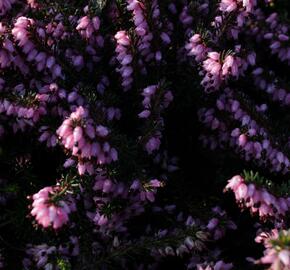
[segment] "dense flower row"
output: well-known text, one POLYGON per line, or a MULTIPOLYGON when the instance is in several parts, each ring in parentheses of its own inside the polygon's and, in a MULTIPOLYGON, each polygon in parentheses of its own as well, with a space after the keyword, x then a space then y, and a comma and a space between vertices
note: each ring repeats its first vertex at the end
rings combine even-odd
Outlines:
MULTIPOLYGON (((245 108, 235 96, 234 90, 227 88, 217 99, 214 108, 203 108, 199 110, 199 117, 202 123, 203 123, 212 130, 216 131, 216 138, 206 137, 202 136, 201 138, 206 145, 212 145, 212 148, 221 147, 226 143, 230 146, 246 160, 255 160, 255 162, 261 166, 268 167, 271 171, 278 172, 285 174, 289 172, 289 157, 276 147, 277 143, 271 141, 271 138, 266 129, 259 125, 257 121, 251 117, 247 110, 248 104, 245 105, 245 108), (225 119, 219 117, 219 112, 224 112, 228 114, 225 119)), ((256 111, 265 111, 268 105, 264 104, 261 106, 256 106, 256 111)))
MULTIPOLYGON (((188 163, 195 178, 195 152, 181 159, 181 164, 172 156, 183 142, 191 145, 193 136, 184 122, 193 118, 192 109, 196 112, 203 131, 197 136, 209 148, 226 150, 258 169, 264 170, 282 182, 290 175, 288 120, 290 99, 287 74, 290 61, 289 22, 280 14, 279 3, 274 1, 236 0, 203 1, 179 0, 72 1, 12 0, 0 0, 0 198, 1 216, 0 227, 10 233, 15 228, 17 237, 22 234, 16 257, 24 255, 23 260, 11 260, 11 251, 14 247, 6 235, 0 238, 4 245, 0 252, 0 268, 20 269, 19 261, 24 269, 109 269, 163 269, 163 263, 174 259, 188 269, 222 270, 233 269, 237 266, 222 251, 228 231, 242 230, 220 207, 211 208, 212 203, 222 197, 222 192, 209 195, 192 189, 192 196, 202 200, 199 206, 194 198, 189 202, 171 195, 184 187, 169 182, 188 176, 182 172, 176 176, 171 174, 188 163), (185 210, 196 214, 199 210, 201 219, 178 212, 179 204, 193 207, 185 210), (23 233, 24 221, 34 224, 23 233), (26 208, 27 196, 30 207, 20 211, 19 202, 26 208), (185 125, 185 130, 170 130, 185 125), (50 179, 60 179, 54 184, 50 179)), ((290 268, 288 231, 276 231, 289 225, 288 215, 290 204, 289 195, 279 196, 267 187, 239 176, 233 176, 224 189, 232 191, 239 206, 260 217, 261 224, 256 224, 263 232, 256 240, 265 246, 264 256, 260 260, 248 259, 253 263, 268 265, 273 270, 290 268), (270 235, 264 232, 274 228, 270 235)), ((220 185, 212 182, 213 189, 220 185)))
POLYGON ((267 191, 267 189, 262 187, 262 188, 257 187, 254 183, 247 183, 241 176, 237 175, 229 180, 225 190, 230 190, 234 192, 236 200, 241 207, 242 208, 249 208, 252 214, 258 214, 261 219, 265 221, 268 219, 276 221, 283 221, 286 215, 289 210, 290 204, 290 198, 277 197, 267 191))
POLYGON ((156 193, 158 188, 162 187, 162 183, 156 179, 151 180, 147 183, 143 184, 138 180, 134 180, 132 184, 128 187, 122 183, 115 183, 106 177, 106 173, 102 171, 99 171, 93 188, 95 194, 93 198, 94 205, 92 210, 88 201, 87 204, 88 208, 87 213, 88 218, 97 226, 100 232, 114 231, 123 232, 127 230, 125 224, 131 217, 139 215, 145 211, 144 207, 147 202, 154 202, 156 193), (119 204, 123 204, 121 208, 119 204))
MULTIPOLYGON (((172 92, 163 88, 165 87, 161 82, 157 85, 151 85, 143 89, 142 93, 143 99, 142 103, 143 107, 143 111, 138 114, 138 117, 147 120, 147 124, 151 130, 151 136, 146 135, 144 136, 145 142, 145 148, 149 155, 160 148, 162 133, 162 128, 164 127, 163 120, 161 115, 163 112, 169 105, 172 102, 173 98, 172 92), (152 124, 156 128, 152 128, 152 124), (146 136, 150 138, 145 138, 146 136)), ((147 129, 144 130, 147 132, 147 129)))
POLYGON ((28 270, 34 267, 38 269, 53 269, 54 266, 53 261, 57 259, 67 260, 71 257, 75 257, 75 256, 79 255, 79 247, 78 238, 74 236, 71 236, 68 242, 61 245, 57 247, 55 246, 49 246, 46 244, 37 245, 33 246, 32 244, 28 244, 27 247, 26 256, 23 261, 23 268, 28 270))

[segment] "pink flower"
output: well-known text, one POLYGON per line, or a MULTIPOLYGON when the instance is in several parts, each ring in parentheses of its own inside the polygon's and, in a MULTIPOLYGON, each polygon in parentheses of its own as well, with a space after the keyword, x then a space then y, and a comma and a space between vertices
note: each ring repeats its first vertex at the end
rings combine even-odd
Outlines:
POLYGON ((241 200, 246 198, 247 192, 248 189, 246 184, 242 183, 236 188, 235 192, 236 198, 237 200, 241 200))
POLYGON ((220 4, 220 10, 224 12, 228 12, 228 13, 233 11, 237 9, 238 5, 237 6, 237 1, 235 0, 222 0, 220 4))
POLYGON ((60 191, 60 187, 45 187, 37 193, 32 196, 33 200, 31 214, 31 215, 36 217, 37 222, 45 228, 51 226, 55 229, 58 229, 69 221, 68 215, 73 211, 75 211, 75 206, 72 200, 67 201, 61 200, 54 202, 52 201, 52 197, 56 195, 60 191))
POLYGON ((200 34, 194 34, 190 39, 188 44, 185 47, 185 48, 188 52, 188 56, 195 56, 195 60, 198 62, 199 62, 203 61, 206 57, 207 53, 209 50, 203 42, 201 37, 200 34))
POLYGON ((265 248, 264 254, 262 258, 254 262, 257 264, 265 264, 270 265, 269 269, 274 270, 278 269, 281 270, 288 270, 290 267, 290 262, 289 239, 289 231, 283 230, 282 229, 279 233, 276 228, 269 233, 261 232, 256 238, 256 242, 264 244, 265 248))
POLYGON ((239 146, 244 147, 246 145, 247 141, 247 136, 245 134, 241 134, 238 139, 238 142, 239 146))
POLYGON ((74 143, 76 143, 80 141, 83 135, 83 131, 81 127, 77 126, 74 130, 73 133, 74 143))
POLYGON ((100 27, 100 20, 97 16, 92 18, 87 17, 89 16, 83 16, 78 22, 76 29, 84 39, 89 39, 93 37, 94 32, 98 32, 98 31, 100 27))
POLYGON ((238 187, 243 181, 242 177, 238 175, 233 177, 228 181, 227 187, 226 185, 225 189, 229 189, 236 190, 238 187))
POLYGON ((254 7, 256 4, 256 0, 222 0, 220 3, 220 9, 221 11, 229 13, 234 11, 238 9, 243 9, 247 12, 252 12, 254 7))

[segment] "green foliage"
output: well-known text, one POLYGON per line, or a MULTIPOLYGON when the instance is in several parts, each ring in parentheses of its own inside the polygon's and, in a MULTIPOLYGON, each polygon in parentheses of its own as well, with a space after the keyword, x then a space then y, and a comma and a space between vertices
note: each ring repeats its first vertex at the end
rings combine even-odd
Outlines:
POLYGON ((264 187, 265 188, 270 192, 276 195, 285 197, 290 195, 290 179, 280 184, 277 184, 261 175, 259 172, 253 172, 251 169, 250 171, 244 170, 242 174, 242 175, 246 182, 251 182, 257 185, 262 188, 264 187))
POLYGON ((57 258, 57 266, 58 266, 60 270, 69 270, 73 269, 71 267, 71 265, 69 261, 62 258, 57 258))
POLYGON ((106 6, 108 1, 106 0, 90 0, 90 8, 91 12, 94 12, 94 14, 98 14, 102 12, 102 11, 106 6))
POLYGON ((278 238, 270 241, 271 243, 277 251, 286 250, 284 249, 289 250, 290 248, 290 230, 286 231, 287 230, 283 230, 279 232, 278 238))

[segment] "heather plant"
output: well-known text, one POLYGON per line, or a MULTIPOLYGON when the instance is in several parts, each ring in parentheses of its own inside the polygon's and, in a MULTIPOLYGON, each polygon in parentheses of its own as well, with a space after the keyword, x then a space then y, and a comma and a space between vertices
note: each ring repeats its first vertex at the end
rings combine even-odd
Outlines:
POLYGON ((289 223, 290 196, 289 170, 290 166, 289 121, 290 90, 288 76, 290 57, 288 1, 276 0, 80 0, 63 1, 31 0, 0 0, 0 229, 0 269, 50 270, 89 269, 196 269, 202 270, 257 269, 290 270, 289 223))

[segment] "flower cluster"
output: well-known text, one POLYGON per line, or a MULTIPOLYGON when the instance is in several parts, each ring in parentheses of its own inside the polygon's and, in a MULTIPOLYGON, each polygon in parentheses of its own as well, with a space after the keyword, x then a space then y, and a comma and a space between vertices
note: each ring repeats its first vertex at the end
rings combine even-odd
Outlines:
MULTIPOLYGON (((146 15, 147 14, 143 13, 150 10, 146 10, 145 5, 142 1, 131 0, 127 0, 128 6, 127 4, 127 9, 131 12, 133 13, 133 17, 134 23, 136 28, 135 29, 136 33, 140 39, 140 43, 139 44, 138 49, 143 57, 144 57, 146 61, 151 61, 154 56, 151 51, 151 42, 153 38, 153 36, 149 28, 149 26, 146 20, 146 15)), ((158 17, 158 14, 152 14, 156 16, 157 15, 158 17)))
POLYGON ((256 3, 256 0, 222 0, 220 4, 220 9, 222 12, 226 12, 229 13, 241 8, 245 9, 248 12, 252 12, 254 7, 256 3))
POLYGON ((268 26, 267 33, 266 31, 262 33, 263 34, 263 39, 269 43, 269 47, 271 51, 271 53, 278 56, 281 61, 286 61, 289 63, 290 56, 289 39, 289 26, 281 23, 279 22, 279 18, 277 13, 273 13, 268 16, 269 17, 264 17, 265 20, 268 26))
POLYGON ((92 37, 93 33, 98 31, 100 28, 100 21, 99 17, 95 16, 97 17, 90 18, 87 16, 83 16, 78 22, 76 29, 84 39, 89 39, 92 37))
MULTIPOLYGON (((53 55, 49 55, 44 51, 39 51, 35 45, 30 39, 31 33, 30 33, 35 25, 35 20, 25 17, 19 17, 15 23, 12 30, 12 34, 19 47, 21 47, 23 52, 26 56, 26 60, 34 64, 38 72, 49 70, 53 77, 54 78, 60 77, 62 74, 62 70, 59 64, 56 63, 56 59, 53 55)), ((42 36, 42 31, 39 31, 38 35, 42 36)))
POLYGON ((250 209, 252 214, 258 214, 261 220, 271 219, 275 221, 283 221, 286 214, 289 210, 290 202, 290 198, 277 197, 270 193, 264 187, 260 188, 253 183, 248 183, 240 176, 238 175, 233 177, 229 180, 225 190, 230 190, 234 192, 236 200, 241 207, 250 209))
POLYGON ((274 71, 270 70, 266 72, 260 67, 259 67, 254 70, 253 71, 253 77, 255 84, 256 87, 262 91, 267 93, 271 98, 272 100, 281 104, 282 105, 289 106, 290 104, 290 96, 289 89, 285 86, 284 85, 283 80, 277 77, 277 76, 274 71))
POLYGON ((134 216, 139 215, 144 212, 144 205, 148 202, 154 202, 157 189, 162 186, 161 182, 155 179, 143 184, 138 180, 134 180, 131 186, 127 186, 122 183, 117 183, 107 178, 105 172, 99 171, 93 188, 95 194, 94 195, 93 199, 95 207, 95 211, 93 213, 89 208, 87 212, 89 219, 99 227, 99 231, 104 233, 108 231, 113 231, 122 232, 126 231, 125 222, 134 216))
POLYGON ((241 75, 244 70, 243 60, 239 57, 231 55, 227 55, 223 60, 221 54, 217 52, 208 52, 206 59, 203 62, 203 69, 205 74, 203 79, 201 82, 202 85, 207 92, 218 90, 224 81, 225 81, 230 77, 235 77, 236 79, 241 75))
POLYGON ((31 267, 35 267, 38 269, 51 269, 55 266, 54 261, 57 260, 58 266, 58 270, 62 263, 67 261, 70 257, 74 257, 79 255, 79 242, 77 237, 71 236, 68 242, 63 245, 59 245, 58 247, 54 246, 48 246, 47 244, 35 245, 29 244, 27 245, 26 256, 23 261, 23 265, 25 270, 33 269, 31 267))
POLYGON ((133 57, 131 52, 130 51, 131 42, 130 38, 126 32, 124 31, 118 31, 115 36, 116 41, 117 45, 115 50, 117 54, 117 59, 119 62, 121 67, 116 70, 121 74, 122 78, 122 85, 125 90, 131 89, 130 88, 133 82, 132 73, 133 73, 133 69, 131 65, 133 60, 133 57))
MULTIPOLYGON (((179 235, 180 241, 175 243, 176 247, 168 245, 163 248, 153 248, 152 253, 157 253, 160 257, 173 256, 177 256, 181 257, 185 255, 185 254, 200 253, 206 249, 206 244, 210 239, 208 232, 203 231, 199 229, 197 225, 195 220, 190 216, 183 220, 182 216, 179 216, 179 221, 184 223, 185 226, 188 233, 184 235, 179 235)), ((178 230, 173 230, 171 231, 166 229, 158 232, 156 236, 159 238, 165 238, 175 234, 178 235, 178 230)))
MULTIPOLYGON (((166 267, 207 270, 248 269, 245 265, 250 262, 268 266, 272 269, 289 269, 289 231, 279 231, 290 227, 288 215, 290 204, 289 189, 290 149, 289 108, 290 101, 289 78, 290 49, 289 3, 285 0, 217 0, 138 0, 86 1, 0 0, 0 211, 1 244, 0 268, 60 270, 75 269, 162 269, 166 267), (258 229, 263 232, 256 240, 262 240, 266 250, 261 260, 237 258, 235 249, 248 250, 250 236, 251 240, 258 229), (233 175, 242 169, 261 172, 273 182, 248 174, 234 176, 225 184, 225 178, 233 175), (241 210, 249 209, 242 216, 229 196, 223 196, 222 189, 226 185, 225 191, 232 191, 241 210), (216 150, 210 154, 198 144, 216 150), (273 230, 271 235, 264 232, 273 230), (50 179, 59 179, 56 183, 50 179)), ((239 257, 248 256, 248 252, 240 252, 239 257)), ((262 257, 254 250, 253 258, 262 257)))
MULTIPOLYGON (((187 269, 195 269, 207 265, 209 266, 213 263, 205 263, 212 261, 217 261, 217 267, 232 267, 232 264, 224 264, 218 259, 220 251, 218 246, 214 247, 209 244, 212 242, 221 239, 225 236, 226 228, 233 229, 229 224, 234 222, 230 221, 225 213, 218 205, 211 210, 219 217, 217 219, 220 223, 216 231, 224 231, 216 238, 217 234, 213 233, 214 229, 207 225, 213 222, 210 220, 203 221, 191 216, 186 216, 181 212, 177 214, 174 223, 175 223, 173 227, 160 230, 156 233, 156 238, 157 236, 155 247, 152 248, 151 252, 157 260, 161 260, 167 257, 172 257, 183 258, 190 257, 186 264, 187 269), (167 242, 167 245, 162 246, 157 242, 162 242, 162 239, 167 242), (207 250, 207 252, 203 251, 207 250)), ((157 213, 170 214, 170 215, 174 214, 175 206, 165 206, 164 209, 158 209, 157 213)), ((225 268, 216 268, 220 270, 225 268)), ((146 242, 146 238, 142 240, 146 242)))
POLYGON ((290 261, 289 238, 289 231, 285 230, 279 231, 275 229, 270 232, 263 232, 259 234, 256 238, 256 242, 261 243, 265 246, 264 256, 260 259, 255 261, 256 264, 261 264, 270 266, 266 269, 272 270, 277 269, 285 270, 289 269, 290 265, 290 261))
MULTIPOLYGON (((116 161, 118 157, 116 149, 110 146, 106 139, 109 134, 109 130, 105 126, 99 125, 95 126, 93 119, 89 118, 88 111, 81 106, 76 109, 76 112, 71 113, 70 117, 64 121, 57 131, 57 133, 66 149, 70 150, 73 157, 77 158, 78 166, 77 164, 79 174, 81 175, 88 171, 89 175, 94 173, 94 166, 98 164, 110 163, 112 161, 116 161)), ((68 167, 74 163, 73 159, 68 159, 64 166, 68 167)))
POLYGON ((207 47, 202 38, 200 34, 195 34, 189 39, 189 43, 184 47, 188 50, 188 56, 194 56, 196 62, 200 62, 204 61, 207 56, 207 54, 210 49, 208 48, 207 47))
POLYGON ((27 107, 20 104, 16 104, 6 99, 0 101, 0 113, 3 114, 9 118, 15 119, 15 121, 10 123, 11 124, 14 131, 15 132, 20 129, 20 130, 24 131, 27 125, 28 126, 33 126, 34 123, 39 121, 40 117, 46 114, 45 102, 42 102, 42 98, 40 95, 35 97, 35 106, 33 106, 27 107))
POLYGON ((167 108, 172 101, 173 97, 172 92, 164 89, 164 85, 161 83, 157 85, 151 85, 143 89, 142 93, 143 99, 142 103, 144 110, 138 114, 139 118, 147 119, 148 129, 151 129, 151 137, 147 138, 144 135, 145 143, 145 148, 148 154, 152 154, 152 152, 159 149, 161 141, 160 142, 161 136, 161 130, 160 130, 163 126, 163 119, 160 114, 164 112, 162 111, 167 108))
POLYGON ((32 196, 33 201, 32 206, 31 215, 35 217, 38 223, 45 228, 52 226, 54 230, 60 228, 69 221, 69 214, 77 209, 74 202, 70 197, 66 200, 58 200, 58 194, 60 191, 59 187, 46 187, 42 189, 37 193, 32 196))
POLYGON ((236 224, 231 220, 227 217, 227 213, 219 207, 217 206, 212 209, 212 213, 213 217, 209 220, 207 225, 206 226, 207 230, 209 231, 211 235, 214 240, 218 240, 224 237, 227 229, 234 230, 238 229, 237 228, 236 224))
MULTIPOLYGON (((199 117, 202 122, 211 129, 217 131, 217 138, 201 137, 205 144, 212 145, 212 148, 221 147, 225 144, 228 144, 232 147, 246 160, 255 160, 256 163, 263 167, 268 167, 273 172, 281 172, 285 175, 289 170, 289 159, 285 153, 277 147, 278 143, 272 142, 269 134, 266 129, 259 125, 259 123, 248 114, 247 109, 248 104, 243 108, 238 98, 235 98, 235 94, 233 90, 226 88, 216 101, 215 108, 202 108, 199 112, 199 117), (228 113, 228 118, 224 119, 218 117, 219 112, 224 112, 228 113), (232 121, 232 125, 228 124, 232 121)), ((258 110, 264 111, 267 107, 265 105, 260 107, 256 107, 257 112, 258 110)))

